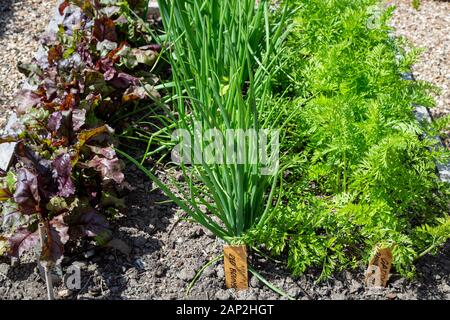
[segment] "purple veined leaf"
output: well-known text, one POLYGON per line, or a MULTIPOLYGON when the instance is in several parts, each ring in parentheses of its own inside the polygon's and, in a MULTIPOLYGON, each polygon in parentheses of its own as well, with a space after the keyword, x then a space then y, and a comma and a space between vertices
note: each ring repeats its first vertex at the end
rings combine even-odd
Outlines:
POLYGON ((48 201, 49 197, 57 192, 57 185, 54 181, 52 174, 52 161, 42 158, 29 147, 22 142, 17 145, 16 154, 23 166, 18 171, 16 189, 14 196, 15 201, 19 204, 19 207, 23 213, 30 214, 36 211, 36 207, 42 202, 48 201), (34 192, 36 187, 38 191, 34 192))
POLYGON ((31 250, 37 246, 39 242, 39 237, 38 232, 32 232, 25 228, 20 229, 16 230, 15 234, 8 239, 10 249, 8 254, 13 257, 19 258, 25 251, 31 250))
POLYGON ((19 114, 23 114, 27 112, 30 109, 36 106, 41 100, 41 96, 34 92, 30 90, 21 90, 17 96, 16 100, 18 104, 17 111, 19 114))
POLYGON ((16 148, 16 154, 24 165, 29 168, 34 168, 36 171, 36 175, 38 175, 41 179, 47 176, 51 178, 52 173, 51 162, 50 160, 43 159, 35 152, 28 146, 21 141, 16 148))
POLYGON ((140 82, 139 79, 131 75, 124 73, 120 72, 114 79, 108 82, 111 84, 111 85, 119 89, 125 89, 133 85, 134 86, 138 86, 140 82))
POLYGON ((47 125, 49 130, 54 131, 58 131, 61 126, 62 121, 63 117, 62 112, 58 111, 53 113, 49 117, 47 125))
MULTIPOLYGON (((44 45, 49 46, 53 44, 57 41, 57 36, 58 24, 54 21, 53 20, 49 22, 48 28, 40 37, 40 43, 44 45)), ((39 47, 42 48, 42 46, 39 47)))
POLYGON ((73 129, 74 131, 78 131, 82 128, 85 123, 86 119, 86 110, 84 109, 74 109, 72 112, 72 121, 73 129))
POLYGON ((106 39, 113 42, 117 42, 117 36, 115 28, 115 24, 113 20, 107 17, 102 17, 94 20, 93 37, 97 39, 98 41, 102 41, 106 39))
POLYGON ((103 76, 105 81, 109 81, 113 79, 116 75, 117 71, 114 67, 114 63, 109 58, 105 57, 106 58, 103 58, 97 62, 97 69, 104 73, 103 76))
POLYGON ((81 237, 85 236, 90 237, 95 237, 109 231, 109 225, 106 219, 103 215, 98 214, 96 210, 88 207, 82 209, 77 218, 71 225, 71 234, 77 237, 81 237))
POLYGON ((96 154, 101 155, 106 158, 109 159, 114 159, 116 156, 115 150, 111 147, 102 147, 92 146, 88 146, 91 150, 93 152, 96 154))
POLYGON ((20 168, 17 172, 17 180, 16 189, 14 195, 14 200, 18 205, 22 213, 27 214, 32 214, 36 212, 36 207, 40 204, 41 198, 39 193, 38 176, 26 168, 20 168))
POLYGON ((72 181, 71 176, 72 169, 71 158, 69 154, 62 154, 53 160, 53 177, 56 181, 58 185, 57 195, 63 197, 69 197, 75 193, 75 187, 72 181))
POLYGON ((94 65, 91 53, 88 46, 85 42, 83 42, 78 45, 76 50, 80 57, 84 65, 89 68, 93 68, 95 66, 94 65))
POLYGON ((119 184, 124 183, 124 175, 122 171, 123 166, 120 160, 116 157, 110 159, 96 155, 93 159, 88 162, 88 166, 100 172, 104 180, 112 180, 119 184))

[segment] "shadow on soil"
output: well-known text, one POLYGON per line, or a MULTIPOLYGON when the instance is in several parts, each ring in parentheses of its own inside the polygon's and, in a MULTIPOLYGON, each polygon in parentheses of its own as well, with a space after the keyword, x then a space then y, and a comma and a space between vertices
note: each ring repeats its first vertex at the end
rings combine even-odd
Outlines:
MULTIPOLYGON (((163 244, 154 234, 167 232, 170 224, 170 219, 174 214, 176 206, 169 202, 167 197, 158 190, 152 191, 151 185, 146 178, 139 175, 127 175, 128 181, 138 188, 130 193, 126 198, 125 216, 116 221, 113 226, 114 238, 119 239, 127 244, 131 250, 131 254, 126 256, 118 250, 110 248, 95 249, 98 250, 88 264, 96 264, 96 268, 92 272, 89 268, 82 272, 82 289, 76 294, 79 295, 88 292, 92 295, 97 295, 105 299, 121 299, 121 293, 129 286, 136 286, 132 279, 140 278, 138 274, 153 266, 146 266, 141 257, 151 255, 159 255, 163 244), (94 279, 102 279, 100 283, 94 283, 94 279)), ((83 258, 81 254, 77 258, 83 258)))
POLYGON ((420 286, 418 289, 418 299, 446 299, 442 292, 441 285, 442 287, 442 279, 445 279, 450 273, 450 241, 448 241, 436 256, 428 255, 423 257, 416 263, 418 280, 420 281, 420 286))

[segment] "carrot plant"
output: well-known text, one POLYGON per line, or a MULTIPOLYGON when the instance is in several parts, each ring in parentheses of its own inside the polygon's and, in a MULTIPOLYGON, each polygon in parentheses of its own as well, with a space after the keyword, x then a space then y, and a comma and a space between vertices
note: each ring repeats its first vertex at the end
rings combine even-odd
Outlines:
POLYGON ((281 120, 300 107, 299 115, 287 125, 287 137, 281 142, 281 149, 290 155, 290 168, 282 199, 283 204, 272 210, 267 225, 254 231, 254 239, 276 254, 288 252, 288 265, 296 275, 313 266, 322 268, 321 280, 330 275, 332 271, 357 266, 361 260, 365 262, 378 246, 392 247, 394 256, 394 265, 401 274, 412 276, 414 272, 413 260, 427 253, 433 252, 448 239, 450 232, 449 203, 449 186, 439 181, 435 163, 449 161, 448 152, 438 146, 433 138, 438 132, 430 126, 419 123, 414 115, 414 105, 434 106, 428 92, 434 88, 426 83, 401 79, 402 73, 409 71, 418 54, 417 50, 406 45, 403 40, 392 38, 387 24, 392 8, 374 17, 373 6, 379 3, 374 0, 348 0, 310 1, 294 0, 286 1, 296 9, 295 18, 296 29, 290 35, 284 57, 287 67, 277 80, 276 90, 284 94, 276 108, 281 120))

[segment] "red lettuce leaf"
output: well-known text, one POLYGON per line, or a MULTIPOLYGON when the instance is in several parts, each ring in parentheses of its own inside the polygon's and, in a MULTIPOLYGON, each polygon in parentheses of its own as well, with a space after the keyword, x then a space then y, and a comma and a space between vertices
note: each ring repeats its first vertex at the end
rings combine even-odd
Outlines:
POLYGON ((28 251, 36 247, 39 242, 39 237, 38 232, 32 232, 25 228, 21 228, 16 231, 15 234, 8 239, 10 251, 9 249, 9 255, 13 257, 19 258, 25 251, 28 251))
POLYGON ((98 214, 96 210, 90 207, 85 207, 80 210, 79 214, 76 219, 71 222, 70 232, 71 236, 75 238, 87 236, 88 237, 94 237, 105 234, 110 233, 109 225, 106 219, 103 215, 98 214))
POLYGON ((28 168, 20 168, 17 173, 17 180, 16 189, 14 195, 14 200, 18 205, 22 213, 27 214, 31 214, 36 213, 37 209, 41 200, 41 197, 39 191, 38 177, 36 173, 31 172, 28 168))
POLYGON ((57 132, 61 126, 61 124, 63 117, 62 113, 58 111, 51 114, 48 120, 47 126, 49 130, 57 132))
POLYGON ((139 79, 131 75, 122 72, 118 74, 117 75, 117 76, 109 82, 110 84, 116 88, 121 89, 126 89, 131 86, 138 86, 140 83, 139 79))
POLYGON ((123 183, 124 179, 124 174, 122 173, 123 165, 121 161, 117 157, 114 150, 109 147, 104 148, 97 148, 92 150, 97 153, 92 160, 88 161, 88 166, 100 172, 104 180, 112 180, 119 184, 119 185, 123 183))
POLYGON ((109 18, 105 17, 100 17, 102 18, 95 19, 94 22, 93 35, 98 41, 102 41, 106 39, 113 42, 117 42, 117 36, 115 28, 115 24, 113 20, 109 18))
POLYGON ((53 178, 57 181, 58 189, 57 196, 68 197, 74 194, 76 190, 75 191, 75 186, 72 181, 71 176, 72 169, 71 158, 69 154, 62 154, 55 159, 52 164, 53 166, 53 178))

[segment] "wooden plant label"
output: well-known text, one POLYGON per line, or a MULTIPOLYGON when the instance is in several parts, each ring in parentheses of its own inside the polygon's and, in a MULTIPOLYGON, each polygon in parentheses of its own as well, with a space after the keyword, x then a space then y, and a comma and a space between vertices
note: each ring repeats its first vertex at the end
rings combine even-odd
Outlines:
POLYGON ((367 269, 365 277, 365 283, 367 287, 386 287, 389 276, 393 258, 392 253, 390 248, 384 248, 379 250, 371 260, 367 269))
POLYGON ((225 280, 227 288, 233 288, 239 290, 243 290, 248 289, 248 275, 247 254, 246 245, 241 245, 239 246, 224 246, 224 258, 225 280))

